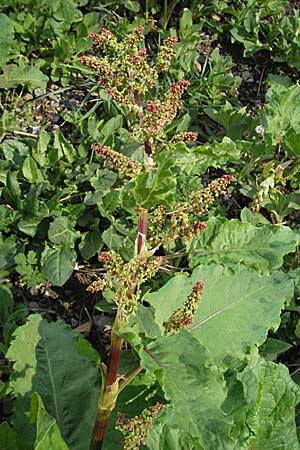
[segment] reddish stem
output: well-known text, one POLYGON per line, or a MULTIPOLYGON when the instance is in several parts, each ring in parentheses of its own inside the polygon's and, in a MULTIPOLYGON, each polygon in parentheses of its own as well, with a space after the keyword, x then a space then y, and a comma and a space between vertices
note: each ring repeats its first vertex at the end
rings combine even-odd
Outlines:
POLYGON ((147 226, 147 210, 145 209, 141 209, 139 213, 138 231, 137 242, 137 255, 139 255, 146 247, 147 226))

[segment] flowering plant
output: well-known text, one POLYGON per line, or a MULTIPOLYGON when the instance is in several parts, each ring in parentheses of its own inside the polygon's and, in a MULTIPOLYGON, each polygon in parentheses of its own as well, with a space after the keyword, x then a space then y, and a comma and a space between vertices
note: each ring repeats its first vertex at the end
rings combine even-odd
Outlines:
MULTIPOLYGON (((158 271, 164 268, 168 248, 180 241, 187 242, 207 227, 202 220, 206 212, 219 196, 225 193, 232 180, 232 175, 226 175, 213 181, 206 187, 198 191, 191 192, 189 201, 176 197, 177 204, 171 206, 163 195, 177 180, 171 179, 169 187, 160 176, 160 156, 167 152, 171 155, 177 143, 191 143, 197 141, 197 135, 192 132, 181 132, 168 139, 165 129, 174 119, 182 106, 182 96, 189 86, 189 82, 183 79, 175 82, 159 97, 153 97, 163 74, 169 71, 175 52, 177 37, 166 38, 151 65, 149 60, 147 50, 144 46, 143 26, 139 26, 121 42, 109 29, 103 27, 100 34, 91 33, 93 56, 81 56, 81 62, 97 75, 99 85, 103 87, 116 103, 124 106, 130 116, 132 139, 142 143, 144 148, 142 162, 128 157, 116 150, 98 143, 94 146, 94 150, 107 167, 118 172, 121 177, 130 179, 133 184, 130 195, 134 198, 138 224, 134 254, 127 263, 116 251, 107 251, 100 254, 99 259, 105 270, 105 275, 93 282, 88 289, 93 292, 111 291, 118 310, 112 330, 110 355, 108 366, 103 366, 102 375, 102 388, 98 406, 98 411, 91 444, 91 450, 97 450, 101 448, 110 415, 115 406, 120 389, 132 378, 132 373, 123 379, 118 373, 122 348, 124 343, 122 329, 128 326, 130 318, 134 317, 141 303, 143 294, 142 285, 156 275, 158 271), (159 196, 152 190, 149 202, 148 184, 158 185, 159 196)), ((165 334, 174 334, 191 324, 200 301, 204 283, 199 279, 194 285, 183 306, 173 311, 164 325, 165 334)), ((119 421, 119 428, 138 434, 133 425, 129 427, 129 422, 119 421)), ((128 439, 124 448, 133 450, 139 448, 137 444, 128 444, 128 439)), ((135 375, 141 371, 140 365, 133 373, 135 375)), ((138 438, 131 437, 131 442, 138 442, 138 438)))

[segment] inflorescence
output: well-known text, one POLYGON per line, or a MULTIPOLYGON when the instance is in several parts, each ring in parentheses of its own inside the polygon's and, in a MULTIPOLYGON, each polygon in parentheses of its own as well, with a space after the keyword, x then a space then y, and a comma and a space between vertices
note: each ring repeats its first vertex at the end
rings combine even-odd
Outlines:
POLYGON ((141 285, 146 281, 152 278, 157 273, 163 262, 163 257, 152 257, 143 255, 139 255, 125 263, 119 254, 113 251, 102 252, 98 258, 106 270, 105 275, 92 283, 87 289, 92 292, 103 291, 107 289, 114 289, 114 301, 123 311, 128 318, 135 314, 141 295, 141 285))
POLYGON ((159 413, 164 407, 164 405, 158 402, 156 404, 148 409, 144 410, 140 416, 135 416, 134 418, 130 419, 125 418, 124 414, 118 413, 116 429, 122 433, 125 437, 122 442, 123 448, 125 450, 138 450, 141 445, 145 444, 145 440, 149 432, 153 425, 153 423, 159 413))
POLYGON ((199 191, 193 192, 190 197, 190 202, 182 202, 176 205, 173 211, 169 213, 166 207, 162 205, 155 209, 149 222, 148 233, 148 242, 154 247, 158 246, 162 244, 167 245, 181 238, 188 240, 198 235, 201 231, 205 230, 206 226, 203 222, 199 220, 199 216, 203 216, 213 204, 218 197, 225 193, 232 180, 232 175, 227 174, 213 181, 206 187, 199 191))
POLYGON ((163 323, 166 333, 174 334, 191 324, 193 320, 193 317, 200 303, 203 289, 204 285, 203 281, 198 281, 193 288, 191 294, 189 295, 182 308, 179 308, 175 311, 173 313, 168 321, 163 323))
POLYGON ((142 172, 142 164, 136 161, 131 159, 120 153, 115 151, 109 146, 103 146, 100 144, 96 144, 94 148, 97 154, 101 156, 104 160, 107 168, 114 169, 118 171, 120 175, 135 178, 138 174, 142 172))
MULTIPOLYGON (((173 83, 170 88, 161 99, 148 99, 152 88, 158 84, 160 74, 169 70, 175 54, 175 47, 178 40, 175 36, 166 38, 163 42, 153 64, 149 64, 147 50, 143 45, 144 31, 143 26, 138 26, 135 30, 121 41, 109 30, 103 26, 101 34, 91 33, 89 37, 93 40, 92 49, 95 55, 81 56, 80 61, 98 76, 98 84, 107 91, 117 103, 124 105, 138 117, 133 129, 133 138, 139 141, 147 141, 152 147, 153 153, 158 145, 164 150, 164 145, 159 144, 165 138, 164 129, 175 117, 182 104, 181 97, 190 84, 187 80, 181 80, 173 83)), ((197 138, 196 133, 187 132, 179 134, 173 138, 171 142, 194 142, 197 138)))

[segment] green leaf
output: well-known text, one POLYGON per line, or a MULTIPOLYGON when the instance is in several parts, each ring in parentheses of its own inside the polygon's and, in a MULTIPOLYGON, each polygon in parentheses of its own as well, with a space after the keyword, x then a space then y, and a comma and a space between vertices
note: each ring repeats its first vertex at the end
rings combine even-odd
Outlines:
POLYGON ((52 5, 53 11, 53 15, 56 20, 61 21, 65 24, 68 24, 68 29, 72 23, 81 21, 82 19, 82 13, 77 8, 76 2, 72 0, 54 0, 52 5))
POLYGON ((36 162, 35 161, 29 154, 24 161, 23 163, 22 170, 24 177, 31 183, 36 183, 40 181, 42 177, 39 169, 36 162))
POLYGON ((68 450, 68 447, 62 437, 59 428, 55 419, 47 413, 42 400, 38 393, 34 392, 32 397, 31 404, 31 411, 30 418, 32 423, 36 423, 36 438, 34 448, 36 450, 68 450))
POLYGON ((57 422, 63 438, 71 450, 88 450, 96 412, 99 392, 99 371, 89 359, 79 354, 77 350, 78 335, 71 328, 61 321, 49 323, 38 315, 31 315, 25 325, 18 327, 14 334, 14 338, 6 356, 13 364, 14 371, 11 380, 10 385, 15 395, 19 396, 24 413, 30 409, 30 400, 33 392, 37 392, 41 397, 47 411, 57 422))
POLYGON ((190 255, 189 260, 192 268, 201 263, 213 262, 225 264, 228 267, 234 267, 240 263, 252 266, 263 272, 267 272, 280 268, 283 263, 283 257, 290 252, 294 252, 300 241, 300 235, 287 227, 267 225, 259 226, 255 226, 249 223, 244 223, 233 219, 229 220, 212 217, 207 223, 207 229, 199 233, 198 237, 192 240, 188 247, 190 255))
POLYGON ((0 286, 0 300, 1 298, 0 305, 0 321, 3 324, 7 321, 12 312, 13 302, 13 296, 10 289, 6 286, 2 285, 4 286, 0 286))
POLYGON ((9 161, 18 169, 22 164, 27 155, 29 155, 29 150, 28 146, 21 142, 17 140, 12 139, 8 139, 3 142, 2 147, 3 153, 5 157, 6 160, 9 161))
POLYGON ((106 122, 104 126, 100 130, 102 135, 107 139, 115 133, 118 129, 122 127, 123 120, 122 115, 118 115, 114 117, 113 117, 106 122))
POLYGON ((276 80, 272 79, 270 85, 270 87, 266 95, 268 101, 262 116, 262 120, 266 130, 265 134, 272 145, 276 145, 278 140, 289 148, 292 154, 299 155, 299 146, 298 146, 300 131, 300 87, 298 84, 288 87, 284 86, 276 80))
MULTIPOLYGON (((161 153, 157 159, 158 166, 156 171, 150 171, 142 173, 137 177, 136 184, 133 194, 137 204, 142 207, 148 209, 152 208, 158 205, 168 205, 169 207, 173 205, 175 200, 176 182, 176 176, 172 172, 172 164, 170 161, 169 153, 167 154, 161 153)), ((175 164, 175 160, 173 164, 175 164)))
POLYGON ((76 253, 74 249, 66 245, 62 245, 62 246, 58 248, 46 253, 46 255, 43 259, 42 268, 46 276, 53 284, 57 286, 61 286, 68 280, 72 273, 74 269, 76 261, 76 253))
POLYGON ((14 37, 14 25, 13 23, 8 16, 4 14, 0 14, 0 68, 2 68, 6 64, 9 59, 9 55, 11 47, 14 37))
POLYGON ((101 234, 98 230, 94 230, 89 232, 84 235, 79 245, 79 249, 81 254, 84 259, 88 260, 101 250, 102 246, 102 243, 101 234))
POLYGON ((34 237, 36 233, 38 225, 43 219, 43 217, 31 217, 31 218, 20 220, 20 221, 17 226, 18 226, 18 229, 28 236, 34 237))
POLYGON ((12 267, 14 263, 14 258, 17 252, 17 248, 18 248, 14 238, 12 237, 6 238, 3 242, 0 235, 0 269, 6 269, 12 267))
POLYGON ((60 130, 56 130, 54 133, 54 147, 58 152, 58 159, 62 158, 62 155, 66 157, 67 161, 71 163, 78 159, 78 154, 76 150, 72 144, 66 140, 66 139, 63 135, 60 130))
POLYGON ((140 3, 137 1, 129 0, 125 0, 124 4, 125 8, 135 13, 138 13, 140 10, 140 3))
POLYGON ((45 130, 41 130, 39 134, 39 136, 37 144, 37 150, 35 154, 34 153, 34 158, 38 163, 41 167, 45 167, 47 162, 47 152, 48 146, 50 142, 51 137, 49 133, 48 134, 45 130))
POLYGON ((6 182, 6 187, 4 190, 4 195, 12 207, 19 210, 22 209, 22 202, 20 198, 21 194, 21 191, 19 183, 16 176, 16 174, 17 173, 8 171, 7 173, 6 182))
POLYGON ((287 367, 281 364, 277 364, 260 359, 257 361, 252 361, 241 374, 236 377, 242 382, 245 396, 249 409, 246 416, 246 422, 251 434, 246 446, 242 448, 248 450, 249 448, 258 449, 280 449, 284 450, 299 449, 299 443, 297 438, 295 422, 295 407, 300 400, 300 388, 294 383, 289 374, 287 367))
POLYGON ((200 341, 189 333, 184 330, 175 335, 163 336, 147 346, 146 351, 141 352, 142 365, 149 370, 154 371, 168 401, 172 402, 176 416, 176 421, 179 428, 197 439, 205 450, 228 449, 232 448, 229 436, 231 426, 230 419, 227 419, 221 406, 226 397, 225 384, 221 374, 214 365, 206 348, 200 341))
POLYGON ((23 66, 23 67, 11 64, 12 65, 6 65, 3 69, 3 73, 0 77, 0 89, 9 89, 14 88, 20 85, 27 87, 30 90, 37 88, 45 89, 47 85, 48 81, 48 77, 40 71, 41 70, 34 66, 23 66))
POLYGON ((2 422, 0 426, 0 446, 1 450, 18 450, 17 440, 17 436, 15 431, 11 428, 7 422, 2 422))
POLYGON ((199 146, 193 149, 192 150, 192 160, 193 168, 193 172, 198 174, 201 173, 205 173, 208 168, 211 167, 219 168, 226 167, 229 163, 236 162, 234 163, 240 162, 241 153, 245 145, 249 146, 249 143, 241 141, 234 142, 228 137, 224 137, 222 142, 215 142, 211 144, 199 146), (195 160, 193 163, 193 158, 195 160))
POLYGON ((112 224, 109 228, 102 233, 102 239, 105 245, 111 250, 118 250, 122 247, 123 243, 124 237, 119 234, 115 229, 115 228, 112 224))
POLYGON ((75 241, 79 238, 80 234, 79 232, 72 229, 69 218, 64 216, 55 218, 53 222, 49 225, 48 237, 51 242, 58 245, 63 244, 68 244, 73 245, 75 241))
POLYGON ((204 280, 204 286, 203 297, 197 311, 194 316, 193 325, 189 328, 195 336, 199 337, 218 363, 228 365, 230 358, 243 358, 253 344, 259 346, 265 341, 269 329, 276 330, 280 323, 280 314, 286 302, 292 298, 294 290, 292 281, 283 273, 276 273, 272 275, 261 275, 249 268, 242 267, 234 273, 230 270, 221 266, 212 264, 207 266, 201 266, 194 270, 191 277, 180 275, 174 277, 158 291, 145 296, 145 300, 155 308, 155 320, 163 333, 163 323, 169 319, 173 311, 182 306, 197 281, 204 280))

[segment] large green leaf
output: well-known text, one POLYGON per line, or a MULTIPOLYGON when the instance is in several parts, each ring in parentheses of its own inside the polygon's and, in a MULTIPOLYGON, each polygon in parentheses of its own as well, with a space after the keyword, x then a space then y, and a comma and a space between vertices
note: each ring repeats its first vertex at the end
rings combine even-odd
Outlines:
POLYGON ((299 450, 300 446, 297 437, 295 422, 295 407, 300 400, 300 387, 294 383, 289 374, 287 367, 260 359, 257 361, 252 359, 249 365, 237 378, 242 382, 245 398, 248 404, 249 409, 246 415, 246 424, 250 431, 250 437, 244 450, 253 449, 294 450, 299 450))
MULTIPOLYGON (((54 323, 49 323, 38 315, 32 315, 24 326, 19 327, 14 334, 14 339, 7 353, 7 358, 13 362, 14 371, 12 375, 10 385, 14 393, 20 399, 19 403, 23 409, 24 413, 30 409, 30 399, 33 392, 37 392, 41 397, 48 413, 55 418, 64 439, 71 450, 84 450, 88 449, 96 412, 99 389, 99 372, 93 363, 78 352, 77 347, 78 336, 71 328, 61 321, 54 323)), ((18 422, 21 427, 20 417, 18 417, 18 422)))
POLYGON ((193 438, 187 433, 178 427, 174 410, 168 404, 164 410, 163 414, 160 415, 159 420, 156 421, 146 440, 146 448, 150 450, 164 450, 168 449, 177 450, 187 449, 191 450, 205 450, 200 444, 198 438, 193 438))
POLYGON ((149 370, 154 371, 163 389, 166 399, 173 405, 176 416, 176 421, 180 429, 199 440, 200 445, 207 450, 228 450, 235 447, 229 436, 231 427, 230 420, 226 418, 221 406, 226 397, 225 383, 220 372, 213 364, 208 351, 200 341, 187 331, 183 330, 176 335, 163 336, 147 346, 146 351, 141 351, 142 365, 149 370))
POLYGON ((68 450, 68 447, 62 438, 61 433, 55 419, 47 413, 42 400, 40 396, 35 392, 32 397, 31 406, 31 421, 36 423, 36 438, 34 448, 36 450, 68 450))
MULTIPOLYGON (((204 280, 204 286, 203 297, 194 318, 194 323, 189 329, 201 339, 218 363, 227 364, 228 357, 243 358, 249 347, 254 344, 260 345, 265 341, 269 329, 277 329, 280 323, 280 313, 286 301, 292 297, 294 290, 292 281, 282 272, 264 276, 249 268, 241 268, 234 273, 230 270, 218 265, 211 264, 207 266, 201 266, 195 269, 191 277, 180 275, 173 278, 158 291, 145 296, 145 300, 155 307, 155 320, 163 333, 163 322, 168 320, 174 310, 181 307, 197 281, 204 280)), ((136 329, 141 330, 140 333, 145 333, 145 329, 139 328, 137 323, 136 329)))
POLYGON ((249 223, 245 223, 235 220, 218 219, 214 217, 207 222, 207 229, 200 233, 198 237, 192 240, 189 246, 190 258, 189 256, 191 266, 193 267, 201 263, 212 262, 225 264, 228 267, 234 267, 238 264, 241 263, 255 267, 262 271, 270 271, 279 268, 283 262, 283 256, 295 250, 300 241, 300 237, 299 233, 292 231, 289 227, 267 225, 259 226, 255 226, 249 223))

